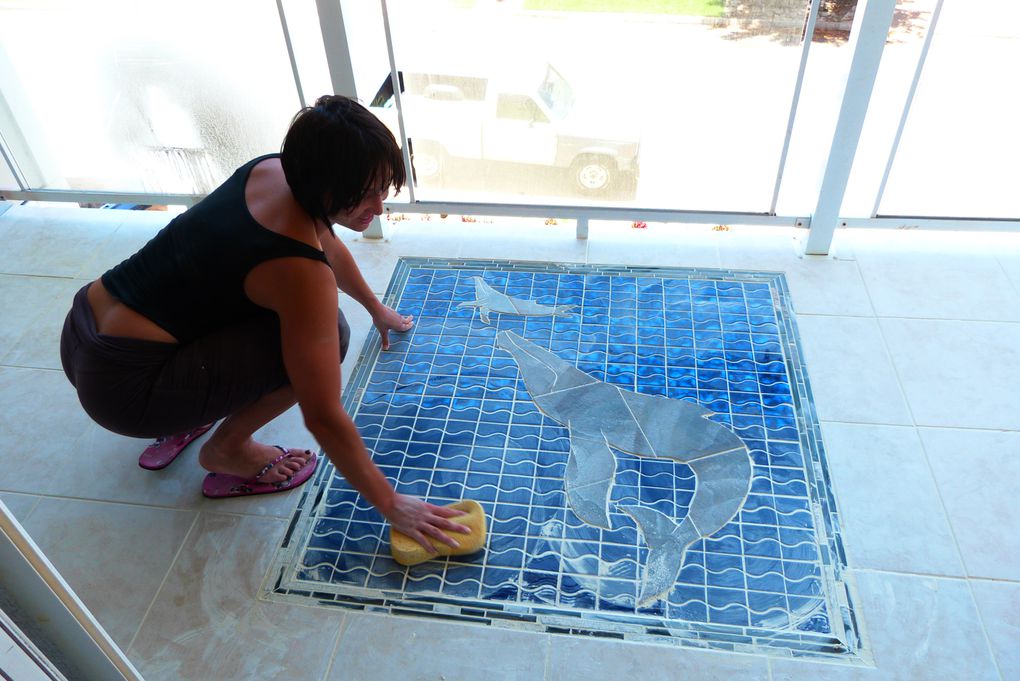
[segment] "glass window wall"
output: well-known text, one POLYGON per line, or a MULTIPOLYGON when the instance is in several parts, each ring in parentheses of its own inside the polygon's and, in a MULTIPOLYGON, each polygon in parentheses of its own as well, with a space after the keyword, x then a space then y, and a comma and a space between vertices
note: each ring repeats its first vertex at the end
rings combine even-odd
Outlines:
MULTIPOLYGON (((857 0, 821 0, 792 128, 787 137, 810 14, 807 0, 676 0, 386 0, 340 0, 352 73, 358 98, 412 145, 417 200, 505 204, 562 204, 807 217, 814 210, 847 78, 857 0), (389 45, 402 78, 402 92, 393 93, 389 45)), ((295 77, 276 0, 152 1, 0 0, 0 135, 27 188, 204 195, 252 156, 278 150, 284 132, 303 99, 307 103, 332 89, 315 2, 281 0, 299 79, 295 77)), ((860 218, 878 214, 1013 218, 1020 216, 1013 159, 1020 153, 1020 100, 1005 65, 1015 62, 1020 11, 1008 0, 973 3, 944 3, 886 184, 883 179, 938 0, 898 0, 841 215, 860 218)), ((16 178, 0 163, 0 190, 18 190, 16 178)), ((390 201, 409 200, 408 190, 390 201)))
POLYGON ((15 114, 3 122, 5 139, 31 188, 205 194, 250 157, 278 150, 282 136, 299 104, 276 3, 271 0, 179 0, 175 2, 108 0, 84 3, 71 0, 28 2, 0 1, 0 107, 15 114))
POLYGON ((944 2, 878 211, 880 215, 1010 218, 1020 218, 1020 174, 1017 170, 1017 159, 1020 155, 1020 91, 1015 84, 1020 40, 1020 5, 1012 0, 988 0, 984 2, 944 2))
MULTIPOLYGON (((402 110, 406 132, 411 141, 420 199, 552 203, 608 203, 657 208, 769 212, 800 60, 807 5, 799 0, 774 0, 749 6, 715 0, 670 3, 574 2, 527 0, 522 2, 389 0, 387 4, 398 70, 403 73, 402 110)), ((359 95, 370 98, 380 117, 397 130, 397 107, 388 80, 389 64, 377 56, 383 40, 363 41, 366 53, 351 55, 356 66, 374 67, 377 75, 359 95)))
POLYGON ((908 104, 911 87, 924 56, 924 46, 929 34, 938 0, 897 0, 893 21, 883 51, 882 58, 841 210, 842 217, 871 217, 904 111, 908 104))

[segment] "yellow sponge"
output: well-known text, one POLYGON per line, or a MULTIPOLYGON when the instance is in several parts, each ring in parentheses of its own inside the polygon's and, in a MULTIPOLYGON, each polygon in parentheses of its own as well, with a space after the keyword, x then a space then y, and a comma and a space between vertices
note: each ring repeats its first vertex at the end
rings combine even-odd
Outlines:
POLYGON ((484 547, 486 539, 486 521, 483 509, 478 502, 471 500, 463 500, 447 506, 450 508, 465 511, 466 515, 456 516, 450 520, 470 527, 470 533, 466 533, 446 531, 446 534, 457 541, 461 547, 455 549, 430 536, 429 540, 439 553, 429 554, 417 541, 406 535, 391 528, 390 533, 391 552, 395 560, 400 564, 410 566, 435 558, 450 555, 464 555, 476 552, 484 547))

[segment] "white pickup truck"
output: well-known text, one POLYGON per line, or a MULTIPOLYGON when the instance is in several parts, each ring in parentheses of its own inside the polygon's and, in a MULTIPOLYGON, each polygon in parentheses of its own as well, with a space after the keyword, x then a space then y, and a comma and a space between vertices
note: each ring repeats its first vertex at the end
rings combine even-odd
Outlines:
MULTIPOLYGON (((457 158, 555 167, 567 173, 574 188, 583 195, 598 196, 634 188, 638 178, 640 141, 634 131, 619 133, 620 122, 597 119, 602 112, 593 108, 581 112, 575 105, 573 88, 553 66, 545 64, 539 69, 516 68, 510 73, 498 77, 401 71, 401 102, 417 180, 424 183, 441 180, 446 165, 457 158)), ((371 109, 398 135, 395 99, 391 77, 387 77, 371 104, 371 109)))

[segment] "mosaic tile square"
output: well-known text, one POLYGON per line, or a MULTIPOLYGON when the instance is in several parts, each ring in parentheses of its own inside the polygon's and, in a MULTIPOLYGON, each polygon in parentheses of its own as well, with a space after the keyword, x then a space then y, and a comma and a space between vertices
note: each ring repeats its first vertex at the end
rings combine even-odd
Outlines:
POLYGON ((331 466, 323 466, 306 488, 264 590, 267 598, 566 634, 601 636, 732 651, 838 658, 854 665, 870 660, 841 541, 839 523, 785 279, 781 273, 675 268, 650 268, 463 259, 401 258, 384 300, 417 322, 384 353, 376 336, 366 344, 343 398, 376 462, 398 490, 442 505, 470 497, 482 503, 490 524, 485 551, 404 568, 391 558, 384 521, 331 466))

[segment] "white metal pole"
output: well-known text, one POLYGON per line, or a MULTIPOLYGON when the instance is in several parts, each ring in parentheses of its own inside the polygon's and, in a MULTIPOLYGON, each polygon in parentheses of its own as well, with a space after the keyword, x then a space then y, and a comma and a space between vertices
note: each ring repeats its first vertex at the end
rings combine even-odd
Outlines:
POLYGON ((804 79, 809 52, 815 29, 819 7, 822 0, 813 0, 810 5, 805 30, 804 40, 787 126, 771 203, 769 213, 773 215, 775 214, 787 159, 804 79))
POLYGON ((932 38, 935 31, 942 6, 944 0, 938 0, 932 15, 908 94, 904 106, 895 136, 893 141, 871 213, 871 217, 877 217, 879 208, 895 157, 923 69, 932 38))
POLYGON ((340 0, 316 0, 318 15, 333 92, 353 98, 357 98, 357 93, 353 70, 353 66, 340 0))
POLYGON ((412 163, 403 113, 403 107, 401 85, 395 58, 395 54, 388 8, 386 0, 380 0, 386 43, 388 59, 390 67, 390 76, 397 116, 399 140, 402 147, 406 173, 408 180, 407 186, 410 204, 416 202, 412 163))
POLYGON ((825 255, 829 251, 870 100, 888 33, 891 27, 896 0, 863 0, 857 6, 851 40, 852 56, 839 114, 809 231, 804 252, 809 255, 825 255))
POLYGON ((24 177, 14 161, 13 156, 10 154, 8 146, 0 129, 0 156, 6 164, 11 174, 15 179, 21 191, 27 189, 27 185, 24 177))
POLYGON ((304 90, 301 83, 299 72, 284 8, 283 5, 283 0, 277 0, 277 7, 284 39, 299 101, 300 106, 303 108, 307 105, 304 90))
MULTIPOLYGON (((356 84, 353 69, 353 62, 340 0, 316 0, 319 19, 331 82, 334 93, 358 99, 356 84)), ((375 217, 370 225, 361 235, 366 238, 378 239, 383 238, 384 234, 380 217, 375 217)))
POLYGON ((577 217, 576 222, 576 239, 588 239, 589 235, 589 220, 587 216, 582 215, 577 217))

